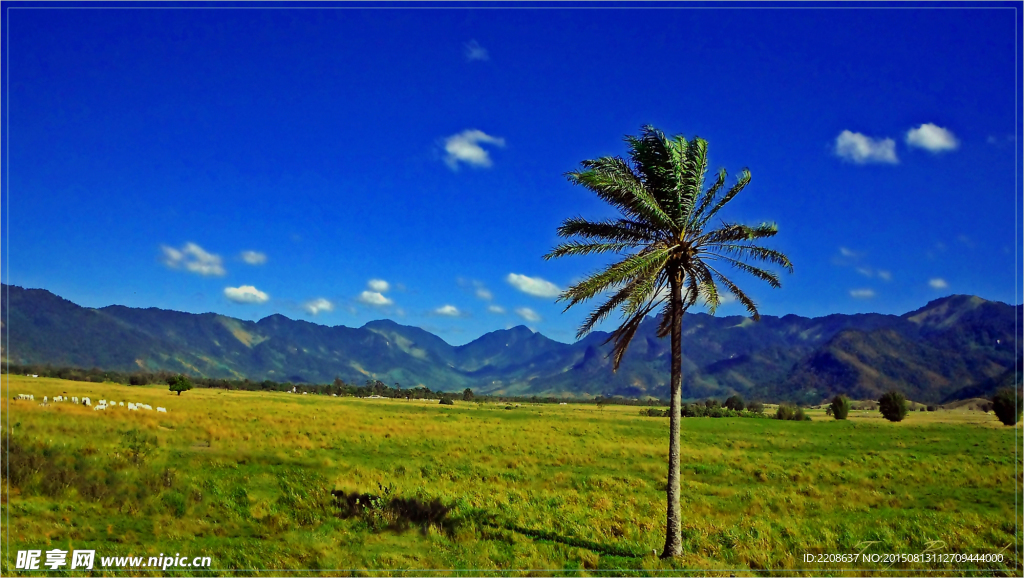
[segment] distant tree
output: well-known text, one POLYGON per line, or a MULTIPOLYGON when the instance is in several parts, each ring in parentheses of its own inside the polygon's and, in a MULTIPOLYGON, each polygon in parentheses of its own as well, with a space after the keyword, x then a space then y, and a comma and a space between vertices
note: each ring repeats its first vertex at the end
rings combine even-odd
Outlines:
POLYGON ((175 392, 180 396, 181 392, 191 390, 193 385, 187 376, 178 374, 167 379, 170 391, 175 392))
POLYGON ((463 393, 462 397, 464 401, 472 401, 474 397, 474 395, 471 389, 470 388, 466 388, 463 392, 463 393))
POLYGON ((599 410, 603 410, 610 401, 610 399, 603 396, 599 396, 595 398, 595 402, 599 410))
POLYGON ((836 395, 832 401, 829 407, 831 410, 831 415, 837 420, 846 420, 851 406, 850 401, 846 396, 836 395))
POLYGON ((729 409, 735 411, 742 411, 745 406, 742 396, 737 394, 730 397, 725 401, 724 406, 729 409))
POLYGON ((898 391, 892 390, 885 394, 878 400, 879 406, 879 410, 886 419, 893 422, 902 421, 907 413, 907 405, 905 397, 898 391))
POLYGON ((148 380, 144 374, 132 374, 129 378, 129 385, 136 386, 147 385, 148 380))
POLYGON ((720 403, 716 400, 710 398, 705 401, 705 406, 708 410, 709 409, 720 407, 720 403))
POLYGON ((1024 411, 1024 396, 1010 388, 1002 388, 996 392, 992 400, 992 406, 995 413, 999 420, 1006 425, 1013 426, 1019 421, 1024 411))
POLYGON ((936 411, 937 407, 934 405, 928 405, 926 409, 927 409, 928 412, 932 412, 936 411))
POLYGON ((748 411, 756 413, 764 413, 764 407, 762 403, 754 401, 750 403, 747 407, 748 411))

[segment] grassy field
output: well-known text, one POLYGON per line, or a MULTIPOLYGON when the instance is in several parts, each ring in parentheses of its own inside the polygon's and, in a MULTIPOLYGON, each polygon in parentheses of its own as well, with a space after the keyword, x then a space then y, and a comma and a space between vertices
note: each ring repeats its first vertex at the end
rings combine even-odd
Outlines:
MULTIPOLYGON (((4 469, 2 576, 16 575, 15 552, 26 549, 96 549, 97 556, 178 554, 212 557, 212 569, 194 574, 239 576, 266 570, 303 570, 295 574, 405 575, 400 570, 471 570, 470 574, 573 575, 755 574, 757 570, 813 568, 816 576, 853 568, 860 574, 946 570, 948 574, 1019 575, 1021 466, 1018 450, 1021 429, 1002 426, 994 416, 972 411, 913 412, 897 425, 879 418, 877 412, 851 412, 851 419, 841 423, 812 410, 813 422, 785 422, 763 419, 687 418, 681 423, 685 557, 670 562, 656 558, 663 545, 668 419, 641 417, 634 406, 524 405, 518 407, 460 402, 450 407, 426 402, 358 399, 217 390, 192 390, 178 397, 160 386, 135 387, 9 376, 1 410, 11 449, 4 469), (860 564, 804 564, 805 552, 853 553, 862 541, 878 541, 868 552, 990 553, 1002 550, 1006 563, 860 564), (69 404, 38 405, 43 396, 64 395, 146 403, 168 408, 167 414, 122 408, 99 411, 69 404), (18 393, 34 393, 36 401, 10 401, 18 393)), ((97 575, 145 575, 147 571, 93 571, 97 575)))

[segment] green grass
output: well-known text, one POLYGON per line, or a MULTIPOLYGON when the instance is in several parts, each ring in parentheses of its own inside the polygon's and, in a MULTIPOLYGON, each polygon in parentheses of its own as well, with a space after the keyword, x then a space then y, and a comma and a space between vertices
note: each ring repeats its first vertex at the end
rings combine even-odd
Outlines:
MULTIPOLYGON (((16 447, 4 480, 3 519, 11 542, 0 560, 0 575, 17 575, 15 556, 19 549, 96 549, 98 556, 173 553, 213 557, 213 570, 197 574, 238 576, 265 570, 329 570, 324 574, 401 575, 403 569, 472 570, 471 575, 525 574, 544 569, 575 575, 661 575, 666 571, 702 570, 748 575, 760 569, 799 570, 804 551, 854 552, 863 540, 881 541, 872 552, 922 552, 935 539, 946 543, 942 552, 994 552, 1014 543, 1021 518, 1014 518, 1014 496, 1020 494, 1021 468, 1013 449, 1022 432, 979 412, 912 412, 896 425, 869 413, 851 411, 851 419, 841 423, 812 410, 815 421, 691 418, 682 420, 682 489, 684 558, 664 562, 650 553, 663 547, 668 419, 638 416, 638 408, 523 404, 515 409, 461 402, 452 407, 413 401, 367 400, 199 389, 176 396, 162 387, 132 387, 10 376, 10 395, 33 392, 38 402, 4 401, 5 428, 16 447), (414 504, 441 503, 447 510, 442 518, 425 524, 392 508, 359 508, 347 516, 330 493, 375 494, 390 484, 395 498, 414 504), (93 410, 68 404, 37 405, 40 399, 62 393, 167 406, 169 413, 93 410), (131 429, 152 440, 152 451, 137 464, 124 443, 131 429)), ((1019 575, 1021 562, 1010 545, 1007 564, 942 564, 926 566, 952 574, 1019 575)), ((922 566, 896 565, 908 573, 922 566)), ((819 576, 829 567, 812 566, 819 576)))

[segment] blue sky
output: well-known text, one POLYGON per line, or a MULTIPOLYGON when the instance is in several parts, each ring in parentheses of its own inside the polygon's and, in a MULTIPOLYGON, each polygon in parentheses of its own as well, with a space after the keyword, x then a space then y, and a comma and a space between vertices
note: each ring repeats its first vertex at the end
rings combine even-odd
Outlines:
MULTIPOLYGON (((552 296, 607 261, 600 257, 543 261, 540 257, 559 241, 554 230, 567 216, 610 217, 613 210, 563 176, 585 159, 626 153, 622 138, 645 125, 709 140, 710 170, 750 168, 753 181, 724 213, 730 221, 777 221, 781 233, 769 244, 788 253, 796 267, 778 290, 736 273, 765 314, 903 313, 949 293, 1020 303, 1019 64, 1020 3, 931 8, 917 5, 778 9, 729 7, 513 8, 122 9, 5 9, 5 283, 48 289, 85 307, 118 304, 224 314, 254 320, 275 313, 328 325, 358 326, 378 317, 421 326, 458 345, 489 331, 523 323, 560 341, 570 341, 587 308, 563 312, 552 296)), ((736 303, 723 306, 719 314, 742 314, 736 303)))

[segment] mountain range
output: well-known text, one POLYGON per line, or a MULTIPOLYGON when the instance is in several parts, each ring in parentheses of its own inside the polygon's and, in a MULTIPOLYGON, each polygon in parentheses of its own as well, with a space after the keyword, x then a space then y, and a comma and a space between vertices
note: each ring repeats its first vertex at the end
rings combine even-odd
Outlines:
MULTIPOLYGON (((213 313, 195 314, 153 308, 141 309, 114 305, 97 309, 81 307, 46 290, 3 285, 6 337, 0 356, 11 363, 86 367, 120 371, 169 370, 197 376, 326 384, 338 376, 355 384, 371 378, 408 387, 422 385, 437 391, 460 391, 468 386, 478 393, 516 395, 668 397, 670 340, 656 338, 658 319, 652 316, 642 323, 617 373, 610 370, 608 333, 595 332, 571 345, 555 341, 522 326, 490 332, 463 346, 453 346, 427 331, 388 320, 372 321, 359 328, 320 325, 275 314, 253 323, 213 313)), ((998 387, 1020 383, 1022 308, 967 295, 951 295, 902 315, 836 314, 818 318, 762 316, 758 323, 747 317, 688 313, 683 320, 683 395, 684 399, 723 398, 736 392, 751 400, 818 402, 839 393, 870 400, 893 388, 918 402, 938 402, 989 395, 998 387)))

